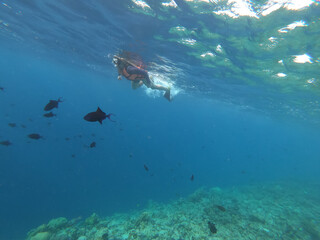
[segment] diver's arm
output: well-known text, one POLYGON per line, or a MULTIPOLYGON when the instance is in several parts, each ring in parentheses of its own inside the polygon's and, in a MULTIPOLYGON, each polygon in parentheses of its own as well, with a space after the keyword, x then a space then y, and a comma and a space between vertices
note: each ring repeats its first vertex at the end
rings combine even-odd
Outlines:
POLYGON ((117 67, 118 73, 118 80, 121 80, 122 76, 121 72, 119 68, 120 67, 117 67))

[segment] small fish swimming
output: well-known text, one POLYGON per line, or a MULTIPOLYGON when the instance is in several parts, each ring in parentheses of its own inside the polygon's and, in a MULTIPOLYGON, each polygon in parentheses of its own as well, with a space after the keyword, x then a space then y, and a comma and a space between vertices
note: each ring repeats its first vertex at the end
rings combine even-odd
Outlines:
POLYGON ((56 114, 54 114, 51 112, 43 114, 44 117, 50 118, 56 116, 56 114))
POLYGON ((93 142, 90 144, 90 148, 92 148, 96 147, 96 142, 93 142))
POLYGON ((9 123, 8 125, 11 127, 16 127, 16 124, 14 123, 9 123))
POLYGON ((59 100, 49 100, 49 102, 44 108, 45 111, 49 111, 53 109, 54 108, 58 108, 59 101, 60 102, 62 102, 61 98, 57 99, 59 100))
POLYGON ((190 179, 192 182, 194 180, 194 176, 193 173, 190 179))
POLYGON ((217 229, 214 223, 213 223, 209 221, 208 220, 208 224, 210 232, 214 234, 217 233, 217 229))
POLYGON ((104 233, 101 238, 102 240, 106 240, 110 238, 109 237, 108 233, 104 233))
POLYGON ((84 116, 84 120, 91 122, 95 122, 98 121, 101 125, 102 123, 102 121, 107 118, 111 121, 114 122, 110 117, 112 116, 110 115, 115 115, 111 113, 109 114, 104 113, 98 106, 98 110, 97 108, 96 112, 91 112, 84 116))
POLYGON ((1 89, 3 92, 4 88, 2 87, 0 87, 0 91, 1 89))
POLYGON ((5 141, 1 141, 0 144, 6 146, 12 145, 13 144, 9 141, 7 140, 5 141))
POLYGON ((149 171, 149 168, 145 165, 144 164, 144 169, 147 171, 149 171))
POLYGON ((216 206, 220 211, 225 212, 226 210, 223 206, 219 205, 216 206))
POLYGON ((36 133, 31 133, 33 134, 29 134, 28 137, 32 139, 37 140, 44 137, 42 137, 42 136, 36 133))
POLYGON ((81 222, 82 218, 80 215, 79 217, 72 219, 69 221, 68 225, 73 226, 79 223, 80 220, 81 222))

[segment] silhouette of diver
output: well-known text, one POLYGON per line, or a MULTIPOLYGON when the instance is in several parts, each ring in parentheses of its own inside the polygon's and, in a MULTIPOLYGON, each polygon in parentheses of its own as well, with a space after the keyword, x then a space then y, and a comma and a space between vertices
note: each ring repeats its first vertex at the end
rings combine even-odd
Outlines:
POLYGON ((170 90, 170 88, 168 87, 163 86, 155 84, 149 77, 148 72, 141 67, 138 66, 128 59, 127 58, 114 55, 113 60, 113 62, 117 68, 118 72, 118 80, 121 80, 121 76, 123 76, 127 79, 131 81, 133 90, 134 89, 136 89, 142 86, 143 84, 149 88, 154 89, 160 90, 164 90, 165 92, 164 97, 169 101, 171 101, 170 90))

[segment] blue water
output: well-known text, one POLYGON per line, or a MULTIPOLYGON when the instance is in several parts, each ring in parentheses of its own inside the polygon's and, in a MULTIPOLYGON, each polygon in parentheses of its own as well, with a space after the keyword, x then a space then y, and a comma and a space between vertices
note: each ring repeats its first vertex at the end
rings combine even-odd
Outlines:
MULTIPOLYGON (((175 2, 180 6, 180 11, 173 9, 163 10, 157 1, 147 1, 154 12, 150 16, 130 1, 96 2, 60 1, 4 2, 0 7, 0 53, 0 88, 0 120, 1 126, 0 141, 9 140, 13 145, 7 146, 0 145, 0 239, 24 239, 28 231, 53 218, 63 216, 69 218, 86 217, 95 212, 102 216, 144 207, 150 199, 165 202, 190 194, 202 186, 228 187, 253 183, 286 180, 312 182, 318 183, 320 170, 319 153, 319 90, 317 86, 319 78, 319 45, 311 45, 307 40, 299 41, 304 51, 295 51, 294 45, 280 46, 289 55, 307 53, 313 56, 313 63, 293 68, 293 63, 288 63, 287 74, 293 80, 289 83, 275 84, 247 72, 232 72, 235 67, 246 69, 247 62, 267 58, 274 62, 279 60, 278 56, 261 56, 259 49, 239 50, 229 36, 242 37, 247 33, 236 28, 251 26, 247 17, 232 19, 193 12, 189 5, 183 0, 175 2), (145 89, 133 90, 127 80, 117 81, 117 70, 112 65, 110 56, 122 49, 139 53, 148 64, 151 71, 168 77, 173 85, 174 99, 169 103, 158 93, 147 93, 145 89), (203 46, 190 47, 171 40, 170 28, 182 24, 188 29, 201 28, 204 24, 212 31, 220 35, 220 41, 234 66, 211 65, 195 56, 195 52, 202 51, 203 46), (115 123, 105 120, 102 124, 85 122, 82 117, 99 106, 105 113, 115 113, 115 123), (60 98, 64 100, 54 112, 57 116, 50 119, 43 117, 43 109, 49 100, 60 98), (304 88, 297 78, 304 74, 314 78, 312 89, 304 88), (32 140, 26 136, 31 133, 39 133, 44 139, 32 140), (96 148, 87 147, 94 140, 97 144, 96 148), (17 127, 10 127, 7 123, 16 123, 17 127), (149 171, 145 171, 143 165, 148 165, 149 171), (189 180, 193 173, 194 181, 189 180)), ((300 20, 304 16, 306 21, 318 23, 319 5, 313 4, 300 11, 279 10, 264 18, 282 19, 273 27, 283 27, 295 20, 300 20)), ((319 30, 307 28, 298 37, 319 35, 319 30)), ((252 26, 254 34, 252 45, 261 42, 262 33, 252 26)), ((196 40, 206 46, 217 43, 198 34, 196 40)), ((278 68, 270 64, 270 69, 278 68)))

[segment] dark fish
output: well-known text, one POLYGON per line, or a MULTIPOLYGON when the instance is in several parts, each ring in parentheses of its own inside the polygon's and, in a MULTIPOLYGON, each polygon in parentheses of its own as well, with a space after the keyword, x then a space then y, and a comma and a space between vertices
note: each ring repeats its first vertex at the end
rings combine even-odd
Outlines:
POLYGON ((213 223, 209 221, 208 220, 208 224, 210 232, 214 234, 217 233, 217 229, 214 223, 213 223))
POLYGON ((43 114, 44 117, 50 118, 56 116, 56 114, 54 114, 51 112, 43 114))
POLYGON ((3 92, 4 88, 2 87, 0 87, 0 91, 1 89, 3 92))
POLYGON ((68 137, 66 137, 65 140, 68 141, 71 139, 68 137))
POLYGON ((49 111, 53 109, 54 108, 58 108, 59 101, 60 102, 62 102, 60 97, 58 100, 49 100, 49 102, 44 108, 45 111, 49 111))
POLYGON ((32 133, 34 134, 29 134, 28 137, 32 139, 37 140, 44 137, 42 137, 42 136, 36 133, 32 133))
POLYGON ((9 123, 8 125, 11 127, 16 127, 16 124, 14 123, 9 123))
POLYGON ((72 154, 71 157, 74 158, 77 156, 74 154, 72 154))
POLYGON ((129 157, 132 158, 133 156, 132 152, 131 154, 130 152, 129 157))
POLYGON ((91 112, 84 116, 84 120, 91 122, 95 122, 98 121, 101 125, 102 123, 102 121, 107 118, 111 121, 114 122, 110 117, 112 116, 110 115, 115 115, 111 113, 109 114, 104 113, 98 106, 98 108, 96 112, 91 112))
POLYGON ((26 125, 22 124, 21 125, 22 128, 26 128, 26 125))
POLYGON ((194 180, 194 176, 193 173, 190 179, 192 182, 194 180))
POLYGON ((216 206, 220 211, 225 212, 226 210, 223 206, 219 205, 216 206))
POLYGON ((1 145, 8 146, 13 144, 9 141, 8 140, 0 142, 1 145))
POLYGON ((73 226, 79 223, 79 220, 80 222, 82 218, 80 215, 79 217, 72 219, 69 221, 68 225, 73 226))
POLYGON ((109 237, 108 233, 104 233, 101 238, 103 240, 108 240, 109 238, 109 237))
POLYGON ((145 165, 144 164, 144 169, 147 171, 149 171, 149 168, 145 165))
POLYGON ((96 147, 96 142, 93 142, 90 144, 90 148, 92 148, 96 147))

